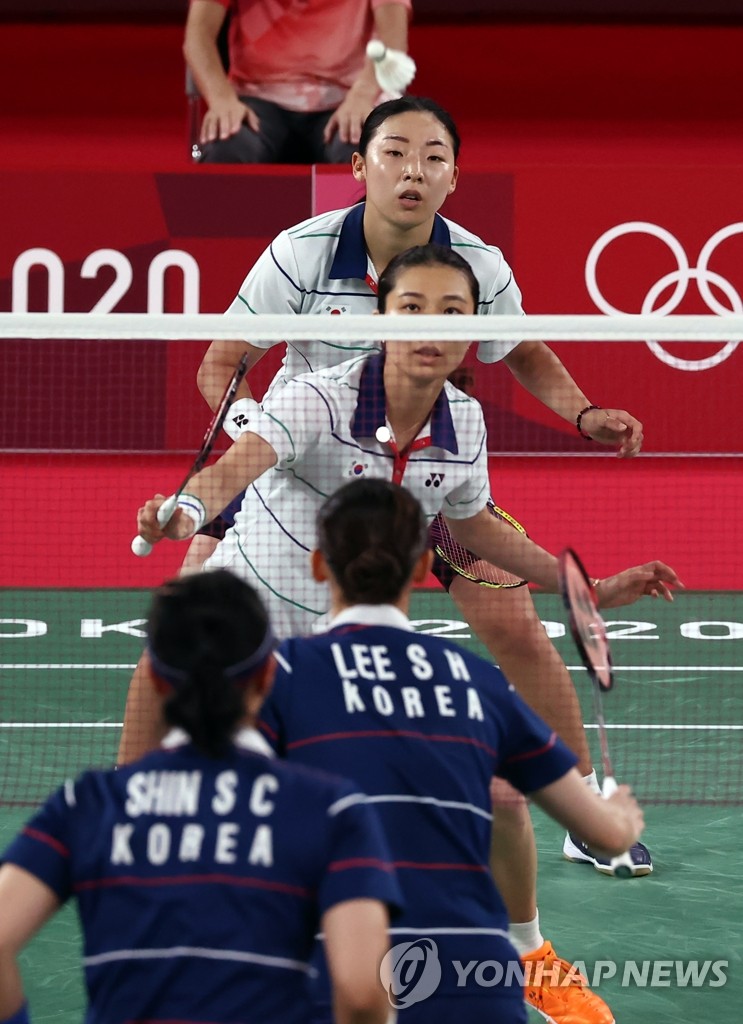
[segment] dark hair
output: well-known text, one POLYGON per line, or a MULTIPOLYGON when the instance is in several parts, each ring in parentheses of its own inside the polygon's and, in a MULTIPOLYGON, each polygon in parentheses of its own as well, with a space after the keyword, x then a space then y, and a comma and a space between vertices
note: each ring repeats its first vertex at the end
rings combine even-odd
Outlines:
POLYGON ((162 711, 168 724, 185 728, 197 749, 211 757, 220 757, 227 748, 236 725, 244 715, 244 688, 251 675, 266 660, 274 645, 267 613, 257 593, 234 575, 224 570, 194 574, 167 582, 154 595, 147 626, 149 656, 155 674, 172 688, 162 711))
POLYGON ((456 161, 460 150, 461 142, 458 130, 453 118, 446 110, 433 100, 429 98, 406 95, 402 97, 384 102, 373 108, 364 121, 357 149, 364 156, 379 127, 390 117, 409 112, 426 112, 431 114, 438 120, 448 133, 452 141, 453 153, 456 161))
POLYGON ((351 603, 381 604, 396 601, 411 576, 416 562, 429 543, 427 522, 419 502, 403 487, 383 480, 361 479, 345 484, 324 502, 317 515, 318 546, 333 572, 345 599, 351 603))
POLYGON ((400 274, 410 267, 431 266, 442 266, 451 268, 463 274, 468 283, 476 313, 479 301, 479 283, 469 263, 451 248, 437 243, 429 243, 425 245, 411 247, 393 258, 379 277, 377 293, 377 309, 382 314, 386 311, 387 297, 394 287, 400 274))

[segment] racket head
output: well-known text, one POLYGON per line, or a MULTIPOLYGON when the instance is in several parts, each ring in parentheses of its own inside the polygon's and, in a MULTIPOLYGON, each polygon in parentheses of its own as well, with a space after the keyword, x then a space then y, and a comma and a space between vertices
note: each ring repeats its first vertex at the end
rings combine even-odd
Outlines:
POLYGON ((201 446, 188 475, 178 489, 176 496, 184 489, 190 479, 203 468, 211 453, 217 438, 223 427, 230 408, 235 398, 238 388, 248 369, 248 353, 246 352, 240 360, 214 414, 207 428, 202 441, 201 446))
MULTIPOLYGON (((524 586, 527 581, 504 570, 480 559, 453 539, 443 518, 440 514, 435 520, 431 528, 431 537, 435 554, 458 575, 470 581, 492 589, 506 589, 524 586)), ((524 527, 510 514, 490 501, 487 506, 491 514, 507 523, 523 535, 527 535, 524 527)))
POLYGON ((576 552, 567 547, 559 556, 559 576, 562 599, 568 611, 571 634, 584 664, 592 679, 603 691, 609 691, 613 685, 613 669, 609 644, 605 624, 598 610, 595 593, 586 570, 576 552))

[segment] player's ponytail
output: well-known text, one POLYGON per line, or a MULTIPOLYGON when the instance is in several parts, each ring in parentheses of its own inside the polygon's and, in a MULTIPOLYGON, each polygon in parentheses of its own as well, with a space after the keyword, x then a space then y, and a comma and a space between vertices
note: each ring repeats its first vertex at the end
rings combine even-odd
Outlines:
POLYGON ((191 575, 168 583, 155 593, 148 623, 148 650, 151 666, 157 680, 168 691, 163 713, 166 721, 185 730, 197 748, 207 756, 218 757, 224 754, 238 724, 245 714, 245 691, 253 674, 263 665, 273 649, 274 641, 265 609, 255 591, 230 573, 221 570, 191 575))
POLYGON ((410 579, 418 559, 428 545, 428 532, 425 517, 417 500, 404 488, 382 480, 362 479, 345 485, 327 499, 318 513, 318 546, 338 583, 347 602, 355 604, 394 603, 410 579))

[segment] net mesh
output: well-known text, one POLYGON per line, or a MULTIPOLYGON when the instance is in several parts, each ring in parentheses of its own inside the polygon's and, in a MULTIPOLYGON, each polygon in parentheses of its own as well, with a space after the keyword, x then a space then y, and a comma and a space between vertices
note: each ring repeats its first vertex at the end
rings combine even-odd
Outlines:
MULTIPOLYGON (((0 316, 0 378, 3 383, 0 448, 6 516, 0 542, 4 584, 0 597, 0 803, 35 805, 67 776, 115 761, 131 676, 142 649, 150 589, 179 571, 186 547, 165 541, 145 560, 131 554, 137 508, 154 493, 168 494, 180 483, 198 448, 210 415, 195 383, 199 363, 218 325, 232 338, 236 328, 215 317, 134 318, 16 314, 0 316)), ((741 802, 743 556, 735 528, 743 493, 742 455, 726 434, 727 410, 688 396, 708 381, 658 361, 648 347, 647 318, 605 318, 600 332, 594 318, 556 317, 552 335, 543 318, 526 317, 506 328, 527 337, 555 337, 569 330, 575 340, 551 345, 593 402, 630 411, 645 422, 646 450, 637 460, 616 459, 614 451, 581 439, 572 420, 562 419, 526 393, 503 365, 485 365, 469 350, 463 386, 481 403, 487 428, 491 493, 497 505, 523 524, 532 539, 555 554, 568 544, 577 550, 592 576, 601 577, 655 557, 672 565, 687 586, 672 604, 644 599, 630 607, 604 610, 615 667, 615 687, 604 703, 617 779, 630 781, 644 802, 737 805, 741 802), (655 368, 650 402, 638 369, 636 394, 621 387, 614 368, 626 365, 655 368)), ((415 594, 411 613, 418 629, 440 634, 486 654, 481 620, 470 622, 433 576, 415 594)), ((652 341, 688 359, 703 349, 705 356, 743 334, 738 318, 675 318, 653 319, 652 341)), ((282 337, 291 325, 297 346, 310 336, 336 345, 343 334, 373 342, 386 335, 379 318, 341 317, 290 317, 269 325, 250 320, 251 338, 282 337)), ((593 754, 599 763, 588 683, 572 644, 559 596, 531 590, 537 612, 576 685, 593 754)), ((489 318, 447 318, 446 323, 413 325, 403 317, 395 336, 467 340, 495 333, 489 318)), ((531 703, 569 735, 568 703, 545 682, 531 703)), ((280 364, 281 346, 277 345, 251 371, 250 380, 260 398, 280 364)), ((346 457, 338 472, 348 479, 371 472, 362 456, 346 457)), ((508 616, 491 590, 492 612, 507 633, 508 616)), ((130 722, 147 734, 141 707, 130 712, 130 722)), ((283 551, 276 550, 271 569, 281 576, 283 551)), ((721 362, 709 372, 727 375, 731 364, 721 362)), ((218 442, 214 459, 231 444, 225 435, 218 442)), ((325 478, 307 482, 322 491, 325 478)))

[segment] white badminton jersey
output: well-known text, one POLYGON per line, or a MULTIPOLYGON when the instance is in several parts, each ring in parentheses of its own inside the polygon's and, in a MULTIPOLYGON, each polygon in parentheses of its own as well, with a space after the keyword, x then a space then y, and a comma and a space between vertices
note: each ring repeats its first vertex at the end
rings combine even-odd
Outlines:
POLYGON ((328 608, 328 588, 310 579, 309 556, 316 544, 316 514, 326 498, 344 484, 361 477, 382 479, 404 484, 420 502, 429 522, 441 511, 448 518, 464 519, 475 515, 487 504, 489 489, 485 427, 480 404, 446 382, 426 425, 404 453, 397 453, 393 444, 376 440, 377 429, 385 424, 384 355, 377 352, 316 373, 300 375, 272 394, 251 424, 251 430, 266 440, 277 454, 278 462, 248 488, 235 522, 206 564, 206 569, 227 568, 258 588, 267 605, 275 631, 282 637, 308 633, 328 608))
MULTIPOLYGON (((323 314, 327 315, 370 314, 376 309, 376 271, 367 254, 363 230, 364 202, 353 206, 314 217, 280 233, 260 257, 244 281, 236 298, 227 310, 227 314, 323 314)), ((479 313, 488 315, 523 314, 521 295, 510 267, 500 251, 458 225, 436 214, 430 241, 453 249, 469 262, 480 284, 479 313)), ((283 365, 273 383, 337 364, 352 356, 380 348, 377 342, 340 344, 336 341, 313 340, 288 343, 283 365)), ((485 363, 497 362, 513 348, 518 342, 486 341, 478 345, 478 358, 485 363)), ((268 348, 277 343, 255 341, 255 347, 268 348)))

